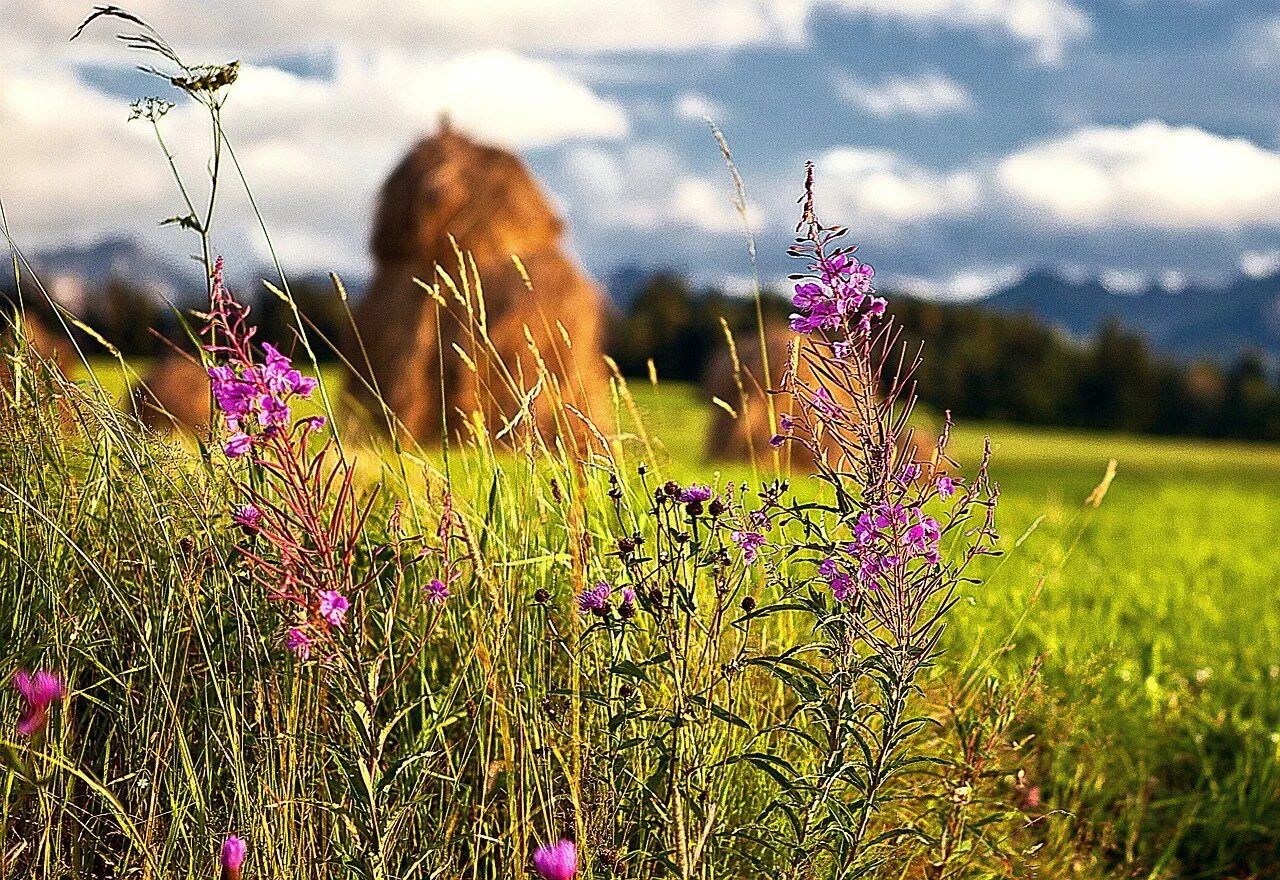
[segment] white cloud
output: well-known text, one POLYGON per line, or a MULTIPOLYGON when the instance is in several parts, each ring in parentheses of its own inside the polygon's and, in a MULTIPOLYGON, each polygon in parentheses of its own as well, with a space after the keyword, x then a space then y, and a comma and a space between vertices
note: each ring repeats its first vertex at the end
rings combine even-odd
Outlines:
POLYGON ((884 232, 893 232, 899 225, 946 217, 956 217, 970 214, 977 208, 981 185, 978 176, 967 170, 939 173, 923 167, 894 152, 843 147, 828 152, 817 161, 816 169, 820 179, 818 190, 819 208, 824 216, 842 218, 841 222, 854 223, 872 235, 878 228, 884 232))
MULTIPOLYGON (((732 186, 726 171, 723 180, 709 180, 692 173, 678 155, 666 145, 652 142, 642 142, 616 148, 599 145, 584 145, 570 149, 566 155, 561 176, 567 188, 563 195, 575 208, 575 215, 590 227, 653 230, 672 225, 714 233, 733 233, 743 230, 741 218, 734 205, 732 186)), ((754 228, 760 224, 761 213, 756 206, 749 204, 746 212, 754 228)))
POLYGON ((1247 140, 1228 138, 1194 127, 1176 127, 1160 121, 1150 121, 1129 127, 1087 128, 1027 147, 1003 159, 996 170, 999 184, 1008 196, 1042 219, 1080 227, 1137 226, 1171 229, 1234 229, 1280 222, 1280 153, 1257 146, 1247 140))
POLYGON ((1270 275, 1280 270, 1280 249, 1272 249, 1270 250, 1252 250, 1242 253, 1240 259, 1240 270, 1246 275, 1252 278, 1262 278, 1270 275))
POLYGON ((840 93, 852 104, 878 116, 911 115, 929 118, 970 110, 973 104, 972 95, 965 87, 940 72, 925 72, 913 76, 891 77, 875 82, 853 76, 843 76, 836 82, 840 93))
POLYGON ((709 118, 718 123, 723 122, 725 115, 725 109, 721 104, 697 92, 684 92, 676 99, 674 108, 676 116, 682 119, 701 122, 709 118))
MULTIPOLYGON (((245 65, 224 112, 225 125, 271 231, 295 268, 351 268, 361 265, 364 234, 376 190, 388 169, 415 139, 435 129, 440 112, 448 110, 456 126, 480 138, 520 149, 568 141, 618 138, 629 130, 624 110, 544 62, 496 49, 449 57, 414 57, 393 50, 377 54, 349 51, 337 55, 331 78, 308 78, 270 67, 245 65)), ((38 246, 126 233, 154 241, 161 236, 172 251, 174 235, 154 229, 155 220, 185 211, 148 125, 128 122, 129 105, 88 86, 62 67, 0 63, 0 190, 15 234, 23 245, 38 246)), ((192 102, 184 102, 160 123, 185 175, 199 191, 208 147, 207 123, 192 102)), ((215 225, 227 241, 262 247, 258 222, 230 176, 215 225)))
POLYGON ((1032 46, 1040 63, 1053 64, 1060 62, 1067 46, 1086 37, 1092 30, 1092 20, 1081 7, 1070 0, 826 0, 836 6, 851 11, 915 23, 923 26, 956 28, 1001 33, 1032 46))
MULTIPOLYGON (((373 0, 356 3, 340 0, 227 0, 217 3, 181 3, 176 0, 135 0, 126 6, 162 33, 182 53, 189 49, 220 59, 222 55, 313 52, 320 46, 395 47, 414 52, 500 47, 526 52, 561 50, 588 53, 623 51, 688 52, 803 39, 808 11, 807 0, 635 0, 603 6, 596 0, 373 0)), ((15 40, 65 39, 83 17, 89 5, 40 0, 23 4, 8 24, 15 40)), ((137 27, 110 20, 95 24, 86 39, 101 46, 117 31, 137 27)))

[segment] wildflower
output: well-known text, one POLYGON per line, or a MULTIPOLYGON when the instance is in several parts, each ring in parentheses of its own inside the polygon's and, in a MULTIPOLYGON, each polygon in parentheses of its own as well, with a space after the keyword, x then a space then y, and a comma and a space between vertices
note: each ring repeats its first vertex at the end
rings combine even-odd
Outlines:
POLYGON ((544 880, 574 880, 578 871, 578 860, 576 846, 572 841, 561 839, 558 843, 541 846, 536 850, 533 859, 536 872, 544 880))
POLYGON ((223 448, 226 455, 230 458, 240 457, 249 451, 253 443, 253 439, 249 435, 242 432, 236 432, 228 439, 223 448))
POLYGON ((940 496, 945 499, 950 497, 956 492, 955 482, 950 476, 942 475, 937 478, 935 485, 940 496))
POLYGON ((62 700, 66 695, 65 687, 61 678, 57 673, 46 670, 37 670, 34 674, 20 669, 13 677, 14 686, 25 703, 17 727, 17 734, 22 737, 31 737, 44 728, 48 721, 48 711, 51 704, 62 700))
POLYGON ((263 516, 263 512, 253 504, 247 504, 237 507, 232 513, 232 521, 247 532, 251 533, 257 529, 263 516))
POLYGON ((697 484, 692 484, 687 488, 683 489, 677 498, 680 502, 688 504, 708 501, 712 496, 712 491, 709 486, 697 484))
POLYGON ((344 625, 346 614, 350 606, 348 599, 336 590, 319 591, 319 613, 331 626, 340 627, 344 625))
POLYGON ((912 555, 922 557, 931 564, 936 565, 940 560, 938 545, 940 538, 940 525, 934 518, 924 515, 916 508, 915 513, 916 520, 907 531, 905 538, 906 547, 912 555))
POLYGON ((635 616, 636 610, 636 594, 634 589, 628 587, 622 590, 622 600, 619 609, 619 615, 625 620, 631 619, 635 616))
POLYGON ((812 404, 815 410, 821 415, 829 419, 834 419, 839 417, 842 412, 841 408, 835 402, 825 387, 819 387, 813 395, 812 400, 812 404))
POLYGON ((244 862, 247 854, 247 843, 241 838, 235 835, 230 835, 224 840, 221 850, 220 859, 224 880, 239 880, 244 862))
POLYGON ((842 603, 851 597, 855 591, 853 581, 849 574, 841 569, 835 559, 827 557, 818 565, 818 572, 827 582, 836 601, 842 603))
POLYGON ((921 468, 919 464, 914 462, 909 462, 902 467, 898 476, 898 480, 903 484, 909 484, 915 481, 920 476, 921 468))
POLYGON ((737 530, 731 533, 731 539, 741 550, 746 564, 752 564, 757 560, 759 549, 765 545, 766 540, 763 534, 753 531, 737 530))
POLYGON ((321 429, 327 424, 327 420, 325 416, 316 415, 306 418, 301 421, 301 425, 305 431, 317 431, 321 429))
POLYGON ((286 648, 292 652, 301 660, 307 660, 310 658, 312 641, 301 629, 295 628, 291 628, 286 635, 285 644, 286 648))
POLYGON ((427 595, 429 601, 435 605, 443 605, 450 596, 450 591, 446 583, 439 579, 433 579, 425 586, 424 591, 427 595))
POLYGON ((589 589, 584 589, 577 598, 580 614, 594 613, 600 616, 607 611, 609 598, 613 590, 608 583, 601 581, 596 587, 589 589))

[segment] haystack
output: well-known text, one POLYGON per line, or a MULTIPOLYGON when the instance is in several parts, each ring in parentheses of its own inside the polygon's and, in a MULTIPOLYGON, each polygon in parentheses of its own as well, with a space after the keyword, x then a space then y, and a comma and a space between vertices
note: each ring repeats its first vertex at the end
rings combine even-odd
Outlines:
MULTIPOLYGON (((758 334, 753 332, 735 344, 740 369, 735 372, 732 355, 726 347, 713 357, 704 376, 703 391, 706 401, 718 398, 734 410, 733 415, 717 404, 712 404, 712 417, 707 436, 706 453, 709 458, 742 461, 754 457, 761 462, 772 461, 769 441, 773 434, 769 412, 769 399, 771 395, 775 414, 795 413, 797 405, 790 393, 782 392, 767 395, 768 390, 780 390, 784 374, 793 361, 792 344, 798 346, 795 355, 796 379, 811 388, 819 384, 804 354, 806 339, 781 326, 766 329, 769 376, 765 375, 758 334)), ((909 454, 917 461, 931 461, 935 435, 923 415, 915 414, 912 418, 909 454)), ((783 446, 783 460, 789 456, 793 468, 813 469, 815 463, 811 454, 797 442, 783 446)), ((835 402, 847 411, 855 410, 848 394, 834 395, 835 402)), ((823 441, 826 453, 833 458, 839 454, 836 446, 828 433, 823 441)), ((908 437, 899 437, 899 455, 908 454, 908 437)))
POLYGON ((132 400, 135 411, 142 423, 153 430, 168 431, 178 428, 204 435, 208 433, 211 411, 210 382, 206 371, 194 357, 182 352, 170 350, 159 356, 144 375, 142 382, 133 389, 132 400))
POLYGON ((596 419, 608 411, 602 403, 607 381, 602 355, 604 296, 564 250, 564 225, 544 192, 518 158, 508 152, 474 142, 445 125, 439 133, 418 143, 393 172, 382 189, 370 246, 376 263, 374 278, 356 312, 357 338, 347 342, 346 356, 359 373, 349 388, 373 425, 387 426, 383 403, 394 415, 398 430, 421 442, 434 442, 478 415, 494 434, 521 409, 522 401, 538 384, 540 369, 525 336, 529 333, 546 367, 547 379, 529 408, 533 424, 545 437, 555 433, 556 394, 596 419), (415 281, 438 282, 437 266, 463 287, 458 255, 453 242, 473 263, 483 291, 483 320, 491 346, 480 337, 481 304, 472 284, 470 312, 444 284, 442 306, 415 281), (528 280, 513 260, 517 255, 528 280))
POLYGON ((22 393, 53 401, 62 430, 70 430, 73 424, 71 407, 63 384, 74 363, 75 349, 72 339, 65 333, 55 331, 30 308, 20 313, 7 313, 0 316, 0 430, 9 430, 10 405, 15 395, 22 393), (25 376, 20 390, 14 368, 15 358, 23 358, 25 376), (19 335, 26 341, 26 353, 19 351, 19 335))

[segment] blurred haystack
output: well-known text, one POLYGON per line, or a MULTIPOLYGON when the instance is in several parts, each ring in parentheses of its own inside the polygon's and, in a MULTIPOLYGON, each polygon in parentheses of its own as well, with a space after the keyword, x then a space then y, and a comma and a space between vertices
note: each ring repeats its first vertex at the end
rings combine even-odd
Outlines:
MULTIPOLYGON (((795 376, 799 382, 812 388, 820 384, 804 354, 805 337, 796 335, 784 327, 775 326, 765 330, 769 375, 765 375, 758 334, 754 332, 735 344, 740 369, 735 370, 732 354, 726 346, 711 359, 703 381, 704 398, 710 401, 716 397, 730 406, 736 415, 713 403, 705 453, 709 458, 742 461, 755 457, 757 461, 771 461, 770 439, 774 432, 770 421, 768 397, 772 397, 775 415, 797 412, 792 393, 779 391, 783 377, 794 362, 795 376), (768 396, 769 389, 779 392, 768 396)), ((917 462, 933 461, 936 434, 918 410, 911 418, 910 454, 917 462)), ((798 443, 787 443, 780 449, 783 461, 789 456, 793 468, 812 470, 815 464, 812 454, 798 443)), ((840 453, 829 432, 823 436, 824 451, 834 459, 840 453)), ((833 394, 834 401, 847 411, 854 411, 850 394, 833 394)), ((898 437, 899 455, 907 450, 908 437, 898 437)))
MULTIPOLYGON (((355 313, 358 338, 347 341, 347 358, 360 374, 349 387, 373 424, 387 425, 382 402, 392 411, 402 432, 421 442, 439 441, 446 418, 450 433, 477 413, 494 434, 521 409, 522 398, 539 383, 539 367, 526 339, 526 326, 557 389, 546 382, 528 409, 534 425, 545 437, 555 433, 557 394, 588 415, 603 416, 608 408, 601 405, 608 382, 601 353, 605 297, 564 251, 564 225, 541 188, 518 158, 506 151, 476 143, 445 126, 438 134, 420 141, 393 172, 383 187, 370 245, 377 265, 371 285, 355 313), (474 264, 483 294, 483 303, 470 282, 470 310, 445 283, 440 288, 444 306, 413 280, 438 281, 437 266, 463 291, 463 274, 451 237, 474 264), (478 329, 482 321, 492 346, 484 342, 478 329), (527 273, 527 282, 512 257, 514 253, 527 273), (457 353, 460 348, 475 368, 457 353)), ((577 434, 581 425, 567 426, 577 434)))
POLYGON ((207 434, 210 422, 211 402, 209 378, 206 371, 195 357, 179 351, 169 350, 156 359, 132 393, 132 402, 139 419, 149 428, 160 431, 184 429, 202 436, 207 434))
MULTIPOLYGON (((20 339, 27 343, 24 364, 34 382, 29 385, 23 381, 24 387, 35 389, 38 394, 59 395, 59 380, 69 372, 74 362, 75 347, 72 339, 64 333, 54 331, 29 308, 19 313, 6 314, 0 318, 0 410, 7 411, 11 397, 20 392, 15 384, 17 377, 14 371, 15 358, 24 356, 20 351, 20 339)), ((59 397, 56 404, 64 427, 69 427, 71 412, 65 397, 59 397)))

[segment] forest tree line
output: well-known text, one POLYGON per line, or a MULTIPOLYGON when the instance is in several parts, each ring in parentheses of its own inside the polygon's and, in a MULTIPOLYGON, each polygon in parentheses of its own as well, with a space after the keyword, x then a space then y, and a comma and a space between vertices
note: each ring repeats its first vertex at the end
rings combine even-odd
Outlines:
MULTIPOLYGON (((1262 353, 1245 352, 1224 363, 1182 361, 1154 351, 1141 335, 1113 323, 1086 340, 1074 340, 1033 316, 1005 314, 983 309, 980 304, 945 304, 889 294, 892 309, 909 350, 923 343, 929 353, 916 375, 920 398, 934 409, 951 409, 957 417, 1167 435, 1266 440, 1280 440, 1280 384, 1262 353)), ((714 289, 697 289, 677 273, 660 272, 650 275, 610 314, 607 350, 628 376, 648 376, 650 359, 660 379, 699 382, 714 353, 725 345, 723 319, 739 339, 756 330, 755 301, 714 289)), ((178 340, 184 334, 170 307, 125 281, 115 279, 90 298, 82 319, 128 357, 153 357, 165 347, 161 335, 178 340)), ((301 312, 310 320, 310 338, 340 341, 350 332, 349 314, 327 278, 304 278, 290 287, 301 312)), ((262 340, 289 340, 294 335, 292 309, 274 295, 260 294, 254 311, 262 340)), ((785 322, 791 306, 780 294, 766 293, 761 303, 766 322, 785 322)), ((318 356, 337 358, 328 346, 315 344, 318 356)), ((27 296, 27 307, 40 310, 27 296)), ((90 352, 96 344, 84 337, 90 352)))

